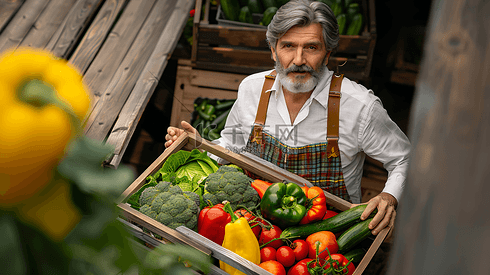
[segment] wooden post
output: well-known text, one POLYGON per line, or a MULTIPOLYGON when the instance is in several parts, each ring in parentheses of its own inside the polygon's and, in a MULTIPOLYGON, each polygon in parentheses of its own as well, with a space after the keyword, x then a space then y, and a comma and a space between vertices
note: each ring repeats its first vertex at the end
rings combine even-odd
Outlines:
POLYGON ((487 213, 490 208, 490 54, 490 2, 483 0, 433 0, 421 70, 418 80, 411 115, 409 136, 413 146, 410 171, 405 191, 398 210, 393 251, 390 256, 388 274, 489 274, 490 262, 487 258, 490 251, 490 220, 487 213))

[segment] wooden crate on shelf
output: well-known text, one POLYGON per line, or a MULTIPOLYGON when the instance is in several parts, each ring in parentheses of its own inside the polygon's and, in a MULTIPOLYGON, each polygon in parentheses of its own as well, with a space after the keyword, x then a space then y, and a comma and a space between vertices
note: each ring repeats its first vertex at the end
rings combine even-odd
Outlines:
MULTIPOLYGON (((151 164, 123 193, 119 199, 118 206, 126 220, 162 237, 169 242, 185 244, 228 264, 247 274, 270 274, 257 265, 230 251, 224 248, 210 240, 183 226, 179 227, 174 230, 137 211, 124 202, 133 194, 139 190, 145 183, 145 179, 160 169, 168 157, 180 150, 191 150, 195 148, 201 149, 226 160, 271 182, 280 182, 284 180, 301 185, 304 180, 298 180, 298 176, 283 172, 279 169, 273 169, 258 162, 244 155, 234 153, 220 146, 199 138, 192 134, 184 133, 151 164)), ((376 235, 365 255, 355 270, 354 275, 362 274, 391 229, 386 227, 376 235)), ((352 205, 348 202, 325 191, 328 204, 341 211, 349 209, 352 205)))
POLYGON ((170 125, 179 127, 182 120, 189 122, 191 121, 194 104, 195 99, 199 97, 222 99, 236 99, 238 87, 241 82, 247 75, 243 75, 237 74, 203 70, 196 69, 191 66, 190 60, 179 60, 178 64, 176 80, 170 125))
MULTIPOLYGON (((266 41, 266 28, 258 28, 214 24, 210 22, 213 17, 209 15, 213 10, 210 4, 210 0, 197 0, 193 31, 192 66, 201 69, 232 72, 246 74, 272 69, 274 65, 269 47, 266 41), (201 11, 202 3, 205 3, 204 16, 201 18, 201 11)), ((370 74, 376 38, 376 24, 374 0, 362 0, 361 7, 365 24, 360 35, 341 35, 339 44, 335 53, 331 55, 328 66, 332 70, 337 70, 353 80, 367 80, 370 74)))

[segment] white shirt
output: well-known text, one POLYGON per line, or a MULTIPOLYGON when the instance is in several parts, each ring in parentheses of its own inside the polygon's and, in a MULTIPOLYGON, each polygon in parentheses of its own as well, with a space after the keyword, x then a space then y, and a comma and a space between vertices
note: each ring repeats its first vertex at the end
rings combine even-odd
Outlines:
MULTIPOLYGON (((361 203, 361 181, 365 154, 383 163, 384 167, 388 172, 388 178, 383 191, 391 194, 399 201, 405 185, 409 162, 410 143, 407 137, 389 117, 379 98, 374 95, 372 91, 344 77, 341 87, 339 134, 339 147, 341 154, 342 169, 347 190, 353 203, 361 203)), ((289 146, 297 147, 326 141, 328 94, 333 71, 325 70, 325 74, 301 109, 292 126, 281 85, 277 76, 270 91, 271 93, 264 130, 289 146)), ((243 150, 248 140, 255 118, 265 76, 269 71, 254 74, 245 78, 239 86, 237 98, 227 119, 225 128, 221 133, 222 137, 214 142, 238 154, 243 150)), ((226 160, 217 159, 221 164, 226 160)))

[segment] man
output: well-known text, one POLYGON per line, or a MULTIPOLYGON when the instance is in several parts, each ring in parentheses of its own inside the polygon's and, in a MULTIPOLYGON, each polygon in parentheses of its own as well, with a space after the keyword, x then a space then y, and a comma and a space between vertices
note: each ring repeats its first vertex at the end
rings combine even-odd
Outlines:
MULTIPOLYGON (((406 136, 390 118, 373 92, 358 84, 335 74, 326 67, 331 51, 339 44, 338 25, 331 9, 321 2, 308 0, 292 0, 279 9, 268 27, 267 36, 276 65, 275 70, 254 74, 244 79, 239 87, 237 99, 229 115, 221 137, 217 142, 224 147, 237 152, 245 150, 299 175, 327 191, 356 204, 360 203, 362 170, 366 154, 382 162, 389 173, 384 190, 370 201, 361 218, 365 220, 375 208, 379 210, 370 225, 373 234, 377 234, 383 228, 394 223, 396 206, 403 190, 408 167, 410 144, 406 136)), ((165 147, 169 146, 185 130, 169 127, 165 147)), ((197 133, 187 122, 182 122, 182 127, 187 131, 197 133)))

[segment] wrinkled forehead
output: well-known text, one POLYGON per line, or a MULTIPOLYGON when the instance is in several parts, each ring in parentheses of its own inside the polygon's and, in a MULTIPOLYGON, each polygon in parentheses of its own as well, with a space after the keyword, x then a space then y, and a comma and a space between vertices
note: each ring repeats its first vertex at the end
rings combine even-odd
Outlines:
POLYGON ((323 29, 319 23, 315 23, 307 26, 301 26, 297 25, 292 27, 281 36, 278 40, 276 46, 285 41, 295 42, 308 43, 319 43, 324 45, 323 33, 323 29))

